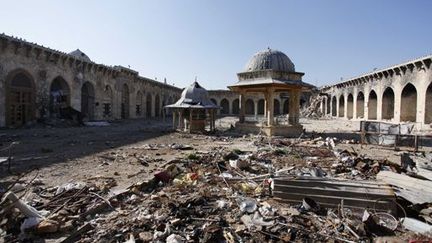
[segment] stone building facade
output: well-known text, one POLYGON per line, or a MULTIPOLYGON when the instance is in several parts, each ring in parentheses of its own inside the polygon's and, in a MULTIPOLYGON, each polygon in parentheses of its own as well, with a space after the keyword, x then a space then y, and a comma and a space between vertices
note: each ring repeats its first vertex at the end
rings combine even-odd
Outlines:
POLYGON ((406 122, 416 123, 419 128, 432 123, 432 55, 430 55, 407 62, 371 72, 333 85, 321 88, 320 92, 323 97, 320 108, 322 113, 328 116, 339 117, 347 119, 354 119, 387 121, 395 123, 406 122))
POLYGON ((0 127, 18 127, 40 119, 58 116, 61 108, 70 107, 82 113, 85 119, 92 120, 102 119, 107 120, 127 118, 150 117, 161 117, 163 106, 172 103, 180 97, 181 89, 147 78, 139 76, 138 72, 121 66, 107 66, 93 62, 85 54, 78 50, 68 54, 2 34, 0 38, 0 127))

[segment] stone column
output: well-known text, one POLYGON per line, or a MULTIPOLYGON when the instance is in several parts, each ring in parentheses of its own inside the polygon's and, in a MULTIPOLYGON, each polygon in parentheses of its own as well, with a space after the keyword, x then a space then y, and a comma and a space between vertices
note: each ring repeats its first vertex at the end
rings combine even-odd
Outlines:
POLYGON ((324 105, 323 102, 324 104, 324 99, 321 99, 319 110, 321 114, 324 113, 324 105))
POLYGON ((284 105, 282 98, 280 98, 279 101, 279 115, 282 115, 283 113, 283 103, 284 105))
POLYGON ((179 118, 179 127, 181 131, 184 131, 184 121, 183 114, 183 110, 181 110, 178 112, 179 118))
POLYGON ((339 104, 340 100, 338 96, 336 96, 336 117, 339 117, 339 104))
POLYGON ((254 100, 253 99, 254 103, 254 114, 256 120, 258 116, 258 101, 254 100))
POLYGON ((368 109, 369 103, 369 95, 370 89, 369 87, 365 87, 364 90, 364 116, 363 120, 368 120, 369 118, 369 113, 368 109))
POLYGON ((267 123, 268 126, 272 126, 274 123, 274 93, 272 89, 269 89, 265 94, 266 105, 267 123))
POLYGON ((353 121, 355 119, 357 119, 357 91, 355 87, 353 94, 353 119, 352 117, 353 121))
POLYGON ((298 125, 299 123, 300 103, 300 90, 292 90, 290 91, 289 100, 289 124, 292 125, 298 125))
POLYGON ((381 87, 377 87, 376 91, 377 93, 377 121, 381 121, 382 119, 382 103, 383 89, 382 91, 381 87))
POLYGON ((240 94, 240 106, 239 117, 239 121, 240 123, 244 123, 245 121, 245 111, 246 99, 245 94, 246 93, 242 92, 240 94))
POLYGON ((395 98, 394 105, 394 116, 393 120, 395 123, 399 123, 401 121, 400 117, 401 111, 401 97, 402 91, 401 80, 401 76, 397 75, 394 75, 394 79, 393 83, 395 84, 394 89, 394 94, 395 98))
POLYGON ((192 121, 193 113, 193 109, 190 109, 189 116, 189 126, 188 127, 190 133, 191 131, 192 121))
POLYGON ((176 129, 176 115, 175 114, 177 113, 173 112, 172 119, 173 130, 174 129, 176 129))
POLYGON ((345 93, 343 97, 344 101, 344 113, 343 117, 344 119, 348 119, 348 95, 346 94, 345 93))
POLYGON ((426 100, 426 93, 427 87, 423 88, 425 89, 417 90, 417 105, 416 103, 417 109, 416 118, 416 122, 421 124, 422 125, 426 124, 425 123, 425 116, 426 106, 425 108, 426 100))
POLYGON ((332 115, 333 113, 333 106, 332 102, 333 102, 332 96, 330 96, 330 101, 329 99, 330 105, 330 117, 334 116, 332 115))
POLYGON ((152 103, 151 110, 151 117, 155 117, 156 105, 155 100, 156 100, 155 96, 156 98, 156 95, 152 95, 151 98, 152 102, 150 103, 152 103))

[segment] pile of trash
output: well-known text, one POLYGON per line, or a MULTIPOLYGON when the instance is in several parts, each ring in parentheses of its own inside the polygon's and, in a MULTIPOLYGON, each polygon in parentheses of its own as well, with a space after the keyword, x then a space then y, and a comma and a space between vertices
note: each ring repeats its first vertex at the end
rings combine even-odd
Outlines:
MULTIPOLYGON (((400 166, 384 160, 378 161, 358 154, 354 151, 336 149, 337 140, 333 138, 317 138, 307 141, 282 139, 256 140, 252 143, 258 149, 251 151, 215 149, 205 153, 191 151, 187 156, 163 163, 151 177, 124 188, 118 187, 112 178, 94 178, 85 182, 71 182, 57 187, 47 188, 32 181, 21 187, 16 182, 1 191, 0 235, 6 242, 19 240, 23 241, 53 238, 60 242, 197 242, 258 242, 281 241, 329 241, 356 242, 383 236, 401 237, 405 239, 427 239, 431 227, 432 211, 432 193, 420 196, 410 187, 397 186, 396 195, 404 199, 414 198, 404 204, 397 201, 398 208, 392 210, 380 207, 380 198, 371 198, 385 191, 386 199, 395 197, 393 191, 387 189, 396 183, 388 173, 415 178, 401 173, 427 177, 430 172, 430 158, 423 156, 421 162, 406 161, 400 166), (381 186, 377 178, 383 179, 390 185, 381 186), (399 210, 405 210, 402 218, 399 214, 399 210), (423 217, 424 222, 419 222, 419 217, 423 217)), ((190 150, 192 146, 172 144, 168 147, 175 150, 190 150)), ((146 145, 141 149, 159 149, 158 145, 146 145)), ((424 192, 432 190, 430 185, 424 192)), ((432 182, 423 180, 424 185, 432 182)))

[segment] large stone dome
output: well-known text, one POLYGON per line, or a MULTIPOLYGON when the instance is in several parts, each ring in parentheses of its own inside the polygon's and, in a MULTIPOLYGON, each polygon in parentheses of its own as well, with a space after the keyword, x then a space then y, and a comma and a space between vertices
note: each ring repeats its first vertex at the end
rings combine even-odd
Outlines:
POLYGON ((78 49, 74 51, 69 53, 69 55, 73 56, 79 59, 87 62, 91 62, 91 60, 86 54, 81 51, 81 50, 78 49))
POLYGON ((288 72, 295 72, 295 67, 293 63, 286 54, 280 51, 268 48, 267 50, 261 51, 255 54, 250 60, 246 66, 245 72, 251 72, 255 71, 268 70, 288 72))

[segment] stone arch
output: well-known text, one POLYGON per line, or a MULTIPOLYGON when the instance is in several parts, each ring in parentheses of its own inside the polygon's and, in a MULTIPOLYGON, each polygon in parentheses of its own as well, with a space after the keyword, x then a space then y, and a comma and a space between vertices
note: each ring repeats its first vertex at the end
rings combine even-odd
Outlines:
POLYGON ((155 99, 155 117, 159 117, 160 115, 160 99, 159 94, 156 94, 155 99))
POLYGON ((229 114, 229 103, 227 99, 223 98, 220 103, 221 109, 220 113, 225 115, 228 114, 229 114))
POLYGON ((377 95, 375 91, 373 90, 371 90, 369 94, 368 103, 368 119, 372 120, 376 120, 377 118, 377 95))
POLYGON ((389 87, 387 87, 383 93, 382 100, 382 119, 386 119, 390 120, 394 118, 394 107, 395 97, 393 89, 389 87))
POLYGON ((365 100, 363 92, 359 91, 361 92, 358 92, 357 97, 357 102, 356 100, 357 106, 357 112, 356 117, 359 118, 364 118, 364 104, 365 100))
POLYGON ((344 95, 341 95, 339 98, 339 112, 338 116, 340 117, 344 117, 344 95))
POLYGON ((259 99, 258 101, 257 114, 260 115, 264 115, 265 106, 265 102, 264 99, 259 99))
POLYGON ((25 124, 34 120, 35 116, 36 104, 35 105, 36 96, 35 85, 33 77, 26 71, 21 69, 19 69, 9 73, 6 79, 6 105, 5 103, 6 109, 6 126, 15 127, 19 127, 25 124))
POLYGON ((213 98, 209 99, 212 101, 214 105, 217 105, 217 101, 213 98))
POLYGON ((425 119, 424 123, 428 124, 432 123, 432 83, 431 83, 426 90, 425 98, 426 96, 425 103, 425 119))
POLYGON ((111 117, 112 115, 113 97, 113 93, 112 88, 108 85, 106 85, 104 90, 103 101, 103 116, 106 117, 111 117))
POLYGON ((283 114, 289 114, 289 99, 286 99, 283 104, 283 114))
POLYGON ((245 111, 246 115, 254 115, 254 110, 255 112, 254 105, 254 101, 251 99, 247 99, 245 103, 245 111))
POLYGON ((331 111, 330 110, 331 106, 329 97, 327 95, 325 98, 326 103, 325 101, 326 107, 326 114, 330 114, 331 111))
POLYGON ((152 118, 152 97, 151 93, 148 93, 146 97, 146 116, 150 118, 151 116, 152 118))
POLYGON ((49 105, 49 111, 52 117, 60 117, 61 110, 70 106, 71 93, 70 88, 67 82, 60 76, 57 76, 52 82, 50 86, 49 105))
POLYGON ((127 84, 123 84, 121 94, 121 117, 122 119, 126 119, 129 118, 129 108, 130 100, 129 93, 129 89, 127 84))
POLYGON ((414 85, 410 83, 409 83, 403 88, 401 96, 401 103, 400 120, 403 121, 415 122, 416 120, 417 108, 417 91, 414 85))
POLYGON ((81 112, 84 118, 89 120, 93 120, 94 119, 95 109, 95 90, 93 84, 87 81, 82 85, 81 90, 81 112))
POLYGON ((142 110, 143 108, 143 95, 141 91, 138 91, 136 95, 136 106, 135 110, 136 114, 137 117, 141 117, 143 114, 142 110))
POLYGON ((305 98, 303 97, 301 97, 300 100, 300 108, 304 108, 307 104, 307 102, 305 98))
POLYGON ((274 107, 274 115, 280 115, 280 103, 278 99, 274 99, 274 105, 273 103, 274 107))
POLYGON ((347 98, 347 117, 348 119, 352 119, 354 117, 353 110, 353 106, 354 102, 353 95, 351 94, 349 94, 347 98))
POLYGON ((336 117, 337 115, 337 100, 335 96, 333 96, 331 100, 332 110, 332 116, 336 117))
POLYGON ((240 109, 239 108, 239 99, 234 99, 232 103, 232 113, 235 114, 239 114, 240 109))

